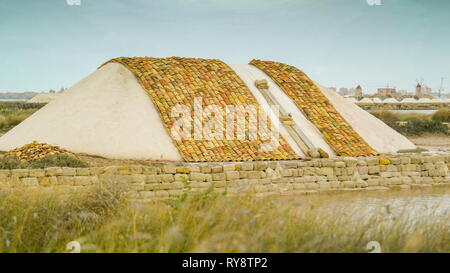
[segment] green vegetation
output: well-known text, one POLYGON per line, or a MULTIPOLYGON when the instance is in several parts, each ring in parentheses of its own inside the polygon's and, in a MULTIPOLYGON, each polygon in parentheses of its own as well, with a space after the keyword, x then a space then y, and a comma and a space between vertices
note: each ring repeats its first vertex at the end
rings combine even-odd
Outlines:
POLYGON ((123 191, 117 184, 104 188, 97 188, 85 193, 66 196, 40 193, 0 193, 0 252, 65 252, 67 243, 77 240, 81 245, 82 252, 368 252, 365 248, 369 241, 381 242, 383 252, 450 252, 450 235, 447 220, 431 212, 414 218, 414 210, 410 209, 397 214, 390 213, 390 208, 372 209, 367 213, 357 204, 337 209, 329 203, 336 195, 321 195, 304 199, 272 197, 257 198, 253 195, 229 196, 209 192, 199 193, 189 193, 174 201, 156 201, 144 204, 125 201, 123 191))
POLYGON ((438 121, 449 123, 450 121, 450 109, 446 108, 445 108, 437 111, 432 117, 433 120, 438 121))
POLYGON ((30 109, 8 108, 0 108, 0 133, 5 133, 20 123, 27 118, 36 111, 38 110, 36 109, 30 109))
POLYGON ((406 113, 404 114, 387 111, 376 111, 371 114, 378 118, 384 122, 389 126, 400 133, 409 136, 414 136, 421 135, 429 133, 434 134, 442 134, 446 135, 450 134, 449 132, 449 128, 443 121, 446 116, 447 110, 440 110, 434 114, 430 115, 414 113, 406 113))
POLYGON ((88 167, 89 165, 85 162, 75 156, 63 154, 56 154, 52 155, 49 155, 42 158, 43 159, 28 161, 23 161, 16 157, 6 156, 0 158, 0 169, 14 169, 29 168, 33 169, 35 168, 58 167, 70 167, 77 168, 88 167))

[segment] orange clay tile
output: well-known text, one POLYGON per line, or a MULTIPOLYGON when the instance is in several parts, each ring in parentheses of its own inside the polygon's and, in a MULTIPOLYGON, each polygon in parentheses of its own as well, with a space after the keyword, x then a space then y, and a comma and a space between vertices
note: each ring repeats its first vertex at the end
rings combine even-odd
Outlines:
MULTIPOLYGON (((250 105, 259 106, 258 102, 246 85, 232 69, 222 61, 214 59, 183 58, 175 57, 164 58, 138 57, 128 58, 122 57, 108 61, 119 63, 128 68, 137 78, 142 86, 146 91, 158 110, 162 121, 170 136, 171 128, 177 119, 171 117, 171 111, 173 106, 180 104, 189 106, 191 110, 195 97, 203 97, 203 107, 210 105, 217 105, 223 109, 227 105, 241 105, 246 106, 250 105)), ((194 162, 246 161, 261 160, 290 160, 299 158, 285 140, 280 136, 278 149, 267 152, 261 150, 262 140, 195 140, 192 127, 192 140, 178 140, 172 139, 185 161, 194 162)), ((204 118, 203 124, 207 123, 204 118)))
POLYGON ((249 63, 260 69, 275 81, 284 92, 292 99, 299 109, 321 132, 327 142, 337 155, 344 156, 371 156, 379 154, 369 146, 364 140, 339 113, 333 106, 317 86, 300 70, 295 67, 281 63, 269 61, 253 60, 249 63))

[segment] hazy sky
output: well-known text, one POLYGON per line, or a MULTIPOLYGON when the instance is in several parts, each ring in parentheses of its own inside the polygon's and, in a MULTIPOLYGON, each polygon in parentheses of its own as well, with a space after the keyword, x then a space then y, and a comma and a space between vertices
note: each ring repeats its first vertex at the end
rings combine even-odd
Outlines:
POLYGON ((94 71, 100 65, 111 58, 121 56, 153 56, 157 57, 178 56, 217 58, 229 63, 247 63, 253 58, 279 61, 294 65, 303 70, 314 80, 326 86, 353 87, 360 83, 367 90, 388 85, 412 91, 417 79, 423 78, 425 83, 434 88, 439 88, 441 77, 446 77, 446 92, 450 92, 450 0, 381 0, 382 6, 369 5, 366 0, 124 0, 81 0, 81 6, 69 6, 65 0, 0 0, 0 91, 45 91, 70 86, 94 71))

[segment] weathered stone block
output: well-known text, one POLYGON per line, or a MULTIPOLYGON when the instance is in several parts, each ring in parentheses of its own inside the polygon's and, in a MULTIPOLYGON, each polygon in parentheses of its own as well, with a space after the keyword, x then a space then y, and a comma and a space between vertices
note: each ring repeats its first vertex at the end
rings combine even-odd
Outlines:
POLYGON ((192 188, 208 188, 213 184, 210 182, 194 182, 190 183, 190 185, 192 188))
POLYGON ((11 171, 9 170, 0 170, 0 177, 7 177, 11 176, 11 171))
POLYGON ((226 187, 226 182, 224 181, 214 181, 212 185, 215 187, 226 187))
POLYGON ((41 177, 45 176, 45 171, 42 169, 30 169, 29 172, 29 176, 32 177, 41 177))
POLYGON ((198 181, 202 182, 206 179, 205 178, 204 174, 200 173, 192 172, 191 174, 190 172, 189 179, 191 181, 198 181))
POLYGON ((62 171, 61 175, 64 176, 73 176, 77 175, 77 170, 76 168, 62 167, 62 171))
POLYGON ((244 171, 251 171, 255 168, 254 167, 253 163, 243 163, 241 166, 241 170, 244 171))
POLYGON ((315 176, 304 176, 303 178, 306 183, 311 182, 315 182, 317 181, 317 177, 315 176))
POLYGON ((180 182, 185 182, 189 180, 189 175, 185 174, 183 174, 177 173, 179 174, 175 174, 174 179, 175 181, 180 182))
MULTIPOLYGON (((130 168, 129 166, 118 166, 117 169, 117 174, 122 175, 129 175, 131 173, 130 168)), ((77 172, 78 174, 78 171, 77 172)))
POLYGON ((219 173, 223 172, 223 167, 221 166, 212 166, 211 168, 211 172, 214 173, 219 173))
POLYGON ((202 165, 200 168, 202 173, 211 173, 212 171, 212 170, 211 166, 207 165, 202 165))
POLYGON ((292 175, 292 170, 288 169, 282 169, 281 172, 282 176, 287 177, 291 177, 292 175))
POLYGON ((357 162, 357 166, 367 166, 367 162, 363 159, 358 159, 357 162))
POLYGON ((153 184, 145 184, 144 186, 144 190, 147 191, 153 191, 158 190, 161 184, 162 183, 155 183, 153 184))
POLYGON ((332 159, 322 159, 322 167, 333 167, 331 168, 335 167, 335 161, 332 159))
POLYGON ((212 182, 213 181, 212 178, 212 174, 204 174, 204 181, 208 182, 212 182))
POLYGON ((319 169, 319 174, 322 175, 333 175, 334 173, 334 169, 330 167, 324 167, 319 169))
MULTIPOLYGON (((90 174, 90 169, 88 168, 77 168, 76 171, 76 175, 79 176, 89 176, 90 174)), ((63 169, 61 172, 61 175, 63 175, 64 171, 63 169)))
POLYGON ((200 173, 201 169, 200 171, 200 166, 198 165, 190 165, 186 167, 188 167, 188 168, 191 172, 200 173))
POLYGON ((106 166, 108 167, 104 167, 103 170, 103 174, 108 175, 113 175, 117 174, 117 166, 106 166))
POLYGON ((433 170, 435 169, 435 165, 432 163, 424 163, 422 166, 422 170, 433 170))
POLYGON ((356 186, 356 182, 352 181, 344 181, 340 183, 346 188, 355 188, 356 186))
POLYGON ((176 171, 177 174, 188 174, 192 171, 190 169, 186 168, 177 168, 176 171))
POLYGON ((146 175, 145 183, 158 183, 162 182, 162 180, 160 176, 161 175, 146 175))
POLYGON ((380 171, 380 166, 376 166, 375 164, 375 166, 371 165, 370 167, 369 165, 368 172, 370 174, 378 174, 380 171))
POLYGON ((350 176, 338 176, 338 180, 341 181, 345 181, 352 180, 352 177, 350 176))
POLYGON ((423 158, 420 156, 411 156, 411 163, 414 164, 419 164, 423 163, 423 158))
POLYGON ((391 160, 388 160, 390 159, 384 157, 380 157, 379 160, 379 165, 387 165, 391 164, 391 160))
POLYGON ((150 191, 139 191, 139 196, 144 199, 150 199, 156 196, 155 193, 156 192, 150 191))
POLYGON ((160 173, 160 170, 158 168, 152 167, 142 167, 142 170, 143 174, 148 175, 156 175, 160 173))
POLYGON ((225 180, 226 178, 226 177, 225 173, 212 173, 212 180, 215 181, 225 180))
POLYGON ((131 174, 142 174, 143 172, 143 170, 141 166, 131 166, 130 169, 131 174))
POLYGON ((18 177, 18 178, 25 177, 29 176, 29 170, 27 169, 14 169, 12 170, 11 171, 11 176, 18 177))
POLYGON ((295 183, 297 184, 293 184, 294 189, 297 190, 301 190, 306 189, 306 185, 303 183, 295 183))
POLYGON ((401 163, 401 164, 405 165, 406 164, 410 164, 411 162, 411 158, 409 157, 404 156, 406 157, 400 157, 401 163))
MULTIPOLYGON (((167 190, 172 189, 173 185, 172 187, 172 183, 160 183, 156 185, 159 185, 155 188, 158 190, 167 190)), ((145 190, 145 187, 144 188, 145 190)))
POLYGON ((169 195, 169 196, 174 197, 180 196, 184 193, 183 192, 182 190, 170 190, 168 191, 169 195))
POLYGON ((286 169, 296 169, 298 166, 297 162, 296 162, 284 161, 286 162, 281 162, 281 166, 286 169))
POLYGON ((341 161, 339 161, 335 163, 335 167, 338 168, 344 168, 346 166, 345 162, 341 161))
POLYGON ((268 163, 266 162, 255 162, 254 165, 254 170, 258 171, 262 171, 267 169, 268 167, 268 163))
POLYGON ((35 177, 28 177, 24 178, 21 178, 21 184, 24 186, 38 186, 39 184, 38 179, 35 177))
POLYGON ((169 192, 165 190, 157 190, 159 191, 155 191, 155 196, 158 197, 169 197, 169 192))
POLYGON ((306 183, 304 184, 306 188, 306 189, 310 189, 312 190, 317 189, 319 188, 319 184, 315 183, 306 183))
POLYGON ((368 166, 372 166, 379 165, 379 159, 377 158, 367 158, 366 161, 368 166))
POLYGON ((185 184, 182 182, 175 182, 171 183, 173 189, 183 189, 185 184))
POLYGON ((51 185, 58 185, 58 179, 54 176, 49 176, 51 177, 45 176, 47 177, 38 177, 38 181, 39 185, 46 187, 50 186, 51 185))
POLYGON ((331 189, 331 184, 327 182, 318 182, 319 186, 319 189, 323 189, 321 190, 327 189, 331 189))
POLYGON ((379 179, 368 179, 367 182, 368 186, 372 187, 375 186, 379 186, 380 184, 379 179))
POLYGON ((131 175, 132 179, 131 182, 134 183, 139 183, 144 184, 146 180, 146 176, 142 174, 135 174, 131 175))
POLYGON ((74 179, 74 185, 77 186, 83 186, 90 185, 91 183, 91 178, 88 176, 77 176, 73 177, 74 179))
POLYGON ((162 181, 168 183, 168 182, 172 182, 175 181, 174 176, 175 175, 169 174, 163 174, 162 176, 161 174, 162 181))
POLYGON ((166 174, 175 174, 177 169, 177 166, 173 165, 163 165, 163 172, 166 174))
POLYGON ((240 175, 238 171, 227 171, 225 172, 226 178, 227 181, 233 180, 236 180, 240 178, 240 175))
POLYGON ((357 162, 358 160, 354 158, 345 158, 344 161, 347 167, 355 167, 357 166, 357 162))
POLYGON ((240 177, 242 179, 247 178, 248 174, 248 172, 243 171, 239 171, 240 177))
POLYGON ((361 188, 366 188, 368 187, 368 183, 365 181, 364 181, 360 180, 362 181, 357 181, 356 183, 356 187, 361 188))
POLYGON ((235 168, 235 164, 227 164, 222 166, 223 168, 223 172, 235 171, 236 170, 235 168))
POLYGON ((74 184, 74 180, 73 176, 59 176, 57 177, 44 177, 43 176, 42 181, 40 177, 39 181, 41 185, 58 185, 73 186, 74 184))
POLYGON ((361 166, 357 168, 359 174, 362 175, 367 175, 368 173, 368 167, 366 166, 361 166))

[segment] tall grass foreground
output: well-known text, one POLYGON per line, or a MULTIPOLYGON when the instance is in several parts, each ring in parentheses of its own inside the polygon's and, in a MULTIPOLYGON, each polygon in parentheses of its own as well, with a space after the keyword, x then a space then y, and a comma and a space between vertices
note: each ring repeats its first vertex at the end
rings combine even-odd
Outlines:
POLYGON ((347 206, 343 209, 330 209, 330 202, 334 197, 329 194, 306 198, 256 197, 252 195, 230 196, 207 191, 202 193, 188 193, 176 200, 145 203, 137 203, 126 201, 123 189, 115 184, 96 188, 82 194, 62 195, 39 192, 0 192, 0 252, 67 252, 66 247, 70 241, 79 242, 82 252, 367 252, 365 247, 369 241, 379 241, 383 252, 450 252, 450 241, 448 220, 431 214, 413 218, 410 211, 402 211, 394 216, 384 209, 361 213, 361 207, 347 206))

